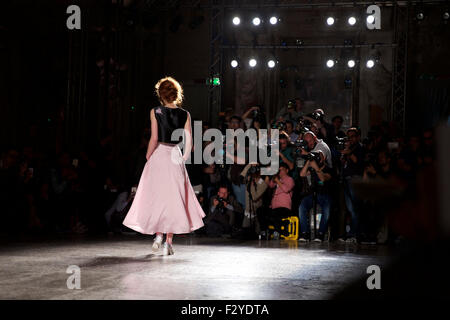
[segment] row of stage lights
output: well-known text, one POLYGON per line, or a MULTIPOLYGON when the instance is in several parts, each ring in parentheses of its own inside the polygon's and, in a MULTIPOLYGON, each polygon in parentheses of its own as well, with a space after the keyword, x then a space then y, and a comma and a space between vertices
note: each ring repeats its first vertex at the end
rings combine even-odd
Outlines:
MULTIPOLYGON (((255 26, 259 26, 262 22, 263 24, 263 19, 257 16, 255 16, 252 20, 252 24, 255 26)), ((281 19, 275 16, 271 16, 268 20, 271 25, 276 25, 280 20, 281 19)), ((331 17, 331 16, 326 19, 326 23, 329 27, 330 26, 334 25, 337 20, 337 18, 331 17)), ((357 18, 353 16, 350 16, 347 21, 350 26, 354 26, 357 22, 357 18)), ((241 20, 239 16, 234 16, 232 20, 233 25, 237 26, 241 24, 241 20)), ((366 19, 367 23, 370 24, 374 23, 375 19, 376 18, 372 15, 368 15, 366 19)))
MULTIPOLYGON (((268 20, 271 25, 276 25, 280 20, 279 18, 275 16, 271 16, 268 20)), ((252 19, 252 21, 253 25, 258 26, 263 22, 262 18, 261 18, 257 16, 252 19)), ((241 21, 240 17, 236 16, 232 18, 232 23, 236 26, 240 25, 241 21)))
MULTIPOLYGON (((328 16, 326 20, 326 25, 330 26, 334 25, 338 19, 332 16, 328 16)), ((263 21, 262 17, 256 16, 252 20, 253 26, 260 26, 263 21)), ((347 20, 348 25, 352 26, 356 25, 358 19, 354 16, 350 16, 347 20)), ((271 16, 268 20, 271 25, 276 25, 281 19, 276 16, 271 16)), ((375 15, 369 15, 365 18, 368 25, 375 23, 375 15)), ((416 19, 420 21, 424 20, 425 16, 424 12, 419 10, 416 14, 416 19)), ((232 23, 236 26, 241 25, 241 20, 239 16, 233 16, 232 23)), ((442 14, 442 18, 445 22, 449 21, 450 17, 449 10, 447 10, 442 14)))
MULTIPOLYGON (((366 67, 370 69, 373 68, 378 61, 377 59, 368 59, 365 64, 366 67)), ((329 59, 326 62, 326 66, 329 68, 333 68, 338 62, 337 60, 329 59)), ((279 62, 272 59, 271 59, 267 61, 267 67, 271 69, 275 67, 278 63, 279 62)), ((250 58, 248 62, 249 67, 253 68, 257 66, 258 62, 255 58, 250 58)), ((347 61, 347 64, 348 68, 352 68, 356 66, 357 62, 356 60, 351 59, 347 61)), ((230 63, 232 68, 236 68, 240 65, 239 64, 238 60, 234 59, 230 63)))

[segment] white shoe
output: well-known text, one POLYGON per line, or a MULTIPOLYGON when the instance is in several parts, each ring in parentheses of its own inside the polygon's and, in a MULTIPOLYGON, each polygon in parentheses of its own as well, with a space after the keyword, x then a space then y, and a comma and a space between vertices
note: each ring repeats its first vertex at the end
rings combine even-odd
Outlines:
POLYGON ((172 245, 167 243, 166 241, 163 246, 163 255, 173 255, 174 253, 172 245))
POLYGON ((154 240, 152 247, 152 251, 156 252, 159 251, 160 248, 162 243, 163 239, 162 235, 157 235, 154 240))

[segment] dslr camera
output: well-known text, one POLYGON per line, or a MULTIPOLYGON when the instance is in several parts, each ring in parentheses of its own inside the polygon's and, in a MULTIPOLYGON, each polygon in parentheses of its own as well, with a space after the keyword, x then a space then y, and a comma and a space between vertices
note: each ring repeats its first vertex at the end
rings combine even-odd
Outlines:
POLYGON ((340 151, 344 150, 348 141, 348 139, 349 138, 345 137, 340 138, 336 136, 335 150, 340 151))

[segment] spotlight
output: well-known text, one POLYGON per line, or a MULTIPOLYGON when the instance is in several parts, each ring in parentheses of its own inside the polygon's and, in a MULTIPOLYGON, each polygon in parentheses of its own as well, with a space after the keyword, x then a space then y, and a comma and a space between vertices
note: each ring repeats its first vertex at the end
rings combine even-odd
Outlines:
POLYGON ((326 64, 328 68, 332 68, 333 67, 335 63, 334 60, 330 59, 328 60, 327 60, 326 64))
POLYGON ((258 17, 254 17, 252 21, 255 26, 256 26, 260 25, 261 21, 262 20, 258 17))
POLYGON ((349 62, 347 64, 349 68, 353 68, 355 65, 355 60, 351 60, 353 59, 347 61, 349 62))
POLYGON ((238 61, 236 60, 232 60, 231 63, 232 68, 236 68, 238 65, 238 61))
POLYGON ((272 24, 273 25, 277 24, 278 20, 278 18, 274 16, 272 16, 269 21, 271 25, 272 24))
POLYGON ((424 18, 425 17, 423 12, 421 11, 419 11, 416 15, 417 20, 422 21, 424 18))
POLYGON ((366 19, 367 23, 372 24, 374 23, 375 19, 376 18, 372 15, 368 15, 366 19))
POLYGON ((234 17, 232 21, 234 25, 239 25, 240 23, 240 18, 236 16, 237 17, 234 17))
POLYGON ((326 24, 330 26, 334 24, 335 20, 333 17, 328 17, 326 21, 328 23, 326 24))
POLYGON ((375 64, 375 61, 373 59, 369 59, 366 63, 366 67, 370 69, 371 68, 373 68, 375 64))
POLYGON ((255 67, 257 63, 256 59, 253 59, 253 58, 249 60, 249 66, 253 68, 254 67, 255 67))
POLYGON ((348 20, 348 24, 352 26, 356 24, 356 18, 352 16, 352 18, 351 16, 348 20))
POLYGON ((269 68, 274 68, 276 64, 274 60, 269 60, 267 64, 269 68))

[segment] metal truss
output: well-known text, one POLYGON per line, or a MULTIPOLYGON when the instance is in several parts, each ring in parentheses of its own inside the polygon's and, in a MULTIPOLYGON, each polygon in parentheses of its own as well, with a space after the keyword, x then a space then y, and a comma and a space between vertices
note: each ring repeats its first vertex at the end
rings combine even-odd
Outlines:
POLYGON ((405 131, 406 96, 407 84, 407 61, 408 39, 409 11, 410 6, 396 6, 394 9, 395 29, 394 31, 395 41, 397 45, 393 50, 392 83, 392 95, 391 118, 394 121, 398 123, 402 131, 405 131))
MULTIPOLYGON (((224 0, 211 0, 210 25, 210 55, 209 76, 212 77, 217 76, 222 80, 223 51, 221 47, 222 46, 223 38, 224 0)), ((217 86, 209 85, 208 90, 208 120, 213 126, 216 125, 215 121, 217 121, 217 115, 221 109, 222 90, 220 85, 217 86)))

